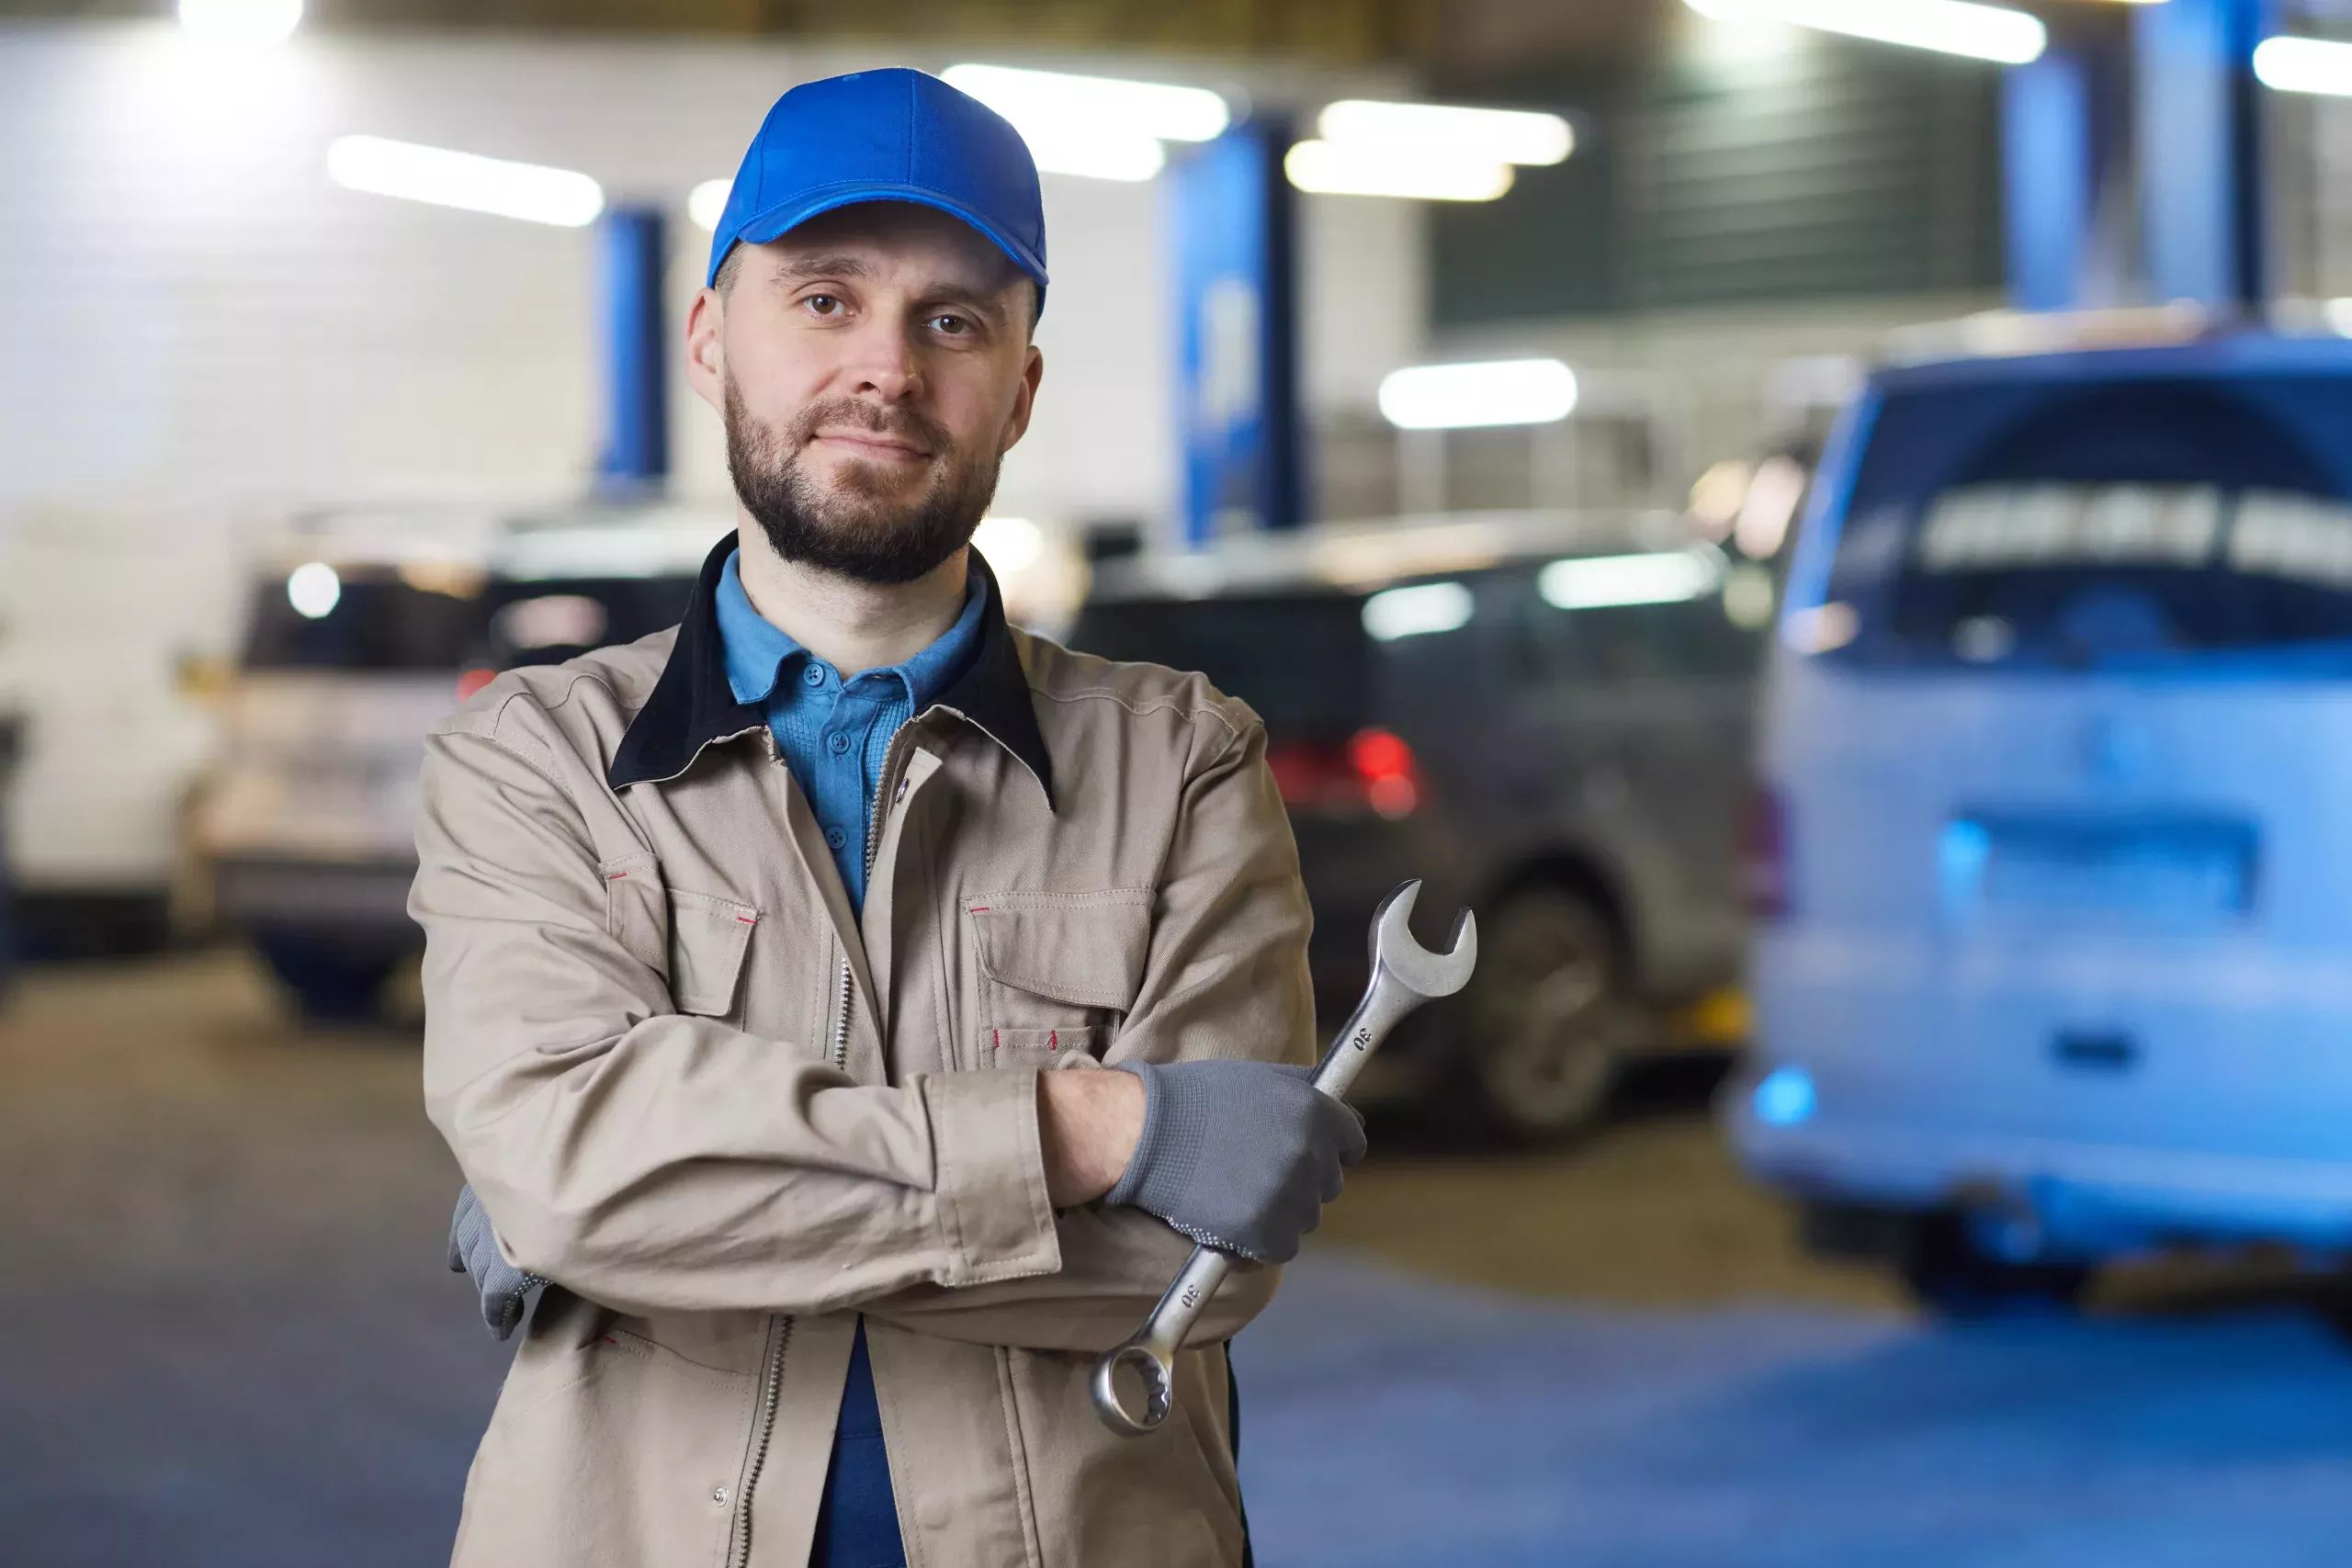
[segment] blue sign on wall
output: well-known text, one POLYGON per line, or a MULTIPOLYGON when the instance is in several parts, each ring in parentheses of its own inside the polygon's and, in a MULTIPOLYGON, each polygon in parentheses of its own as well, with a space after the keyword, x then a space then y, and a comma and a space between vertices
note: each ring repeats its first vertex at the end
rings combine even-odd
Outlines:
POLYGON ((1182 538, 1194 547, 1232 533, 1295 526, 1305 513, 1298 411, 1294 201, 1281 163, 1291 141, 1286 122, 1251 118, 1211 141, 1177 155, 1165 176, 1176 268, 1180 426, 1183 457, 1182 538))

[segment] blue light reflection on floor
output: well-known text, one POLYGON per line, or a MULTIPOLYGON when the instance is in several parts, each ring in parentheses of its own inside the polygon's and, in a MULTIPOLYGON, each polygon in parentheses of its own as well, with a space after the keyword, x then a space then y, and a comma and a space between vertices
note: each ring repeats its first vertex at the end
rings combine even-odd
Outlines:
POLYGON ((1418 1281, 1326 1253, 1294 1271, 1274 1306, 1237 1347, 1244 1400, 1244 1478, 1262 1568, 1409 1568, 1466 1562, 1485 1568, 2067 1568, 2341 1564, 2352 1554, 2352 1353, 2312 1316, 2290 1308, 2192 1316, 2024 1321, 1954 1327, 1794 1307, 1645 1313, 1525 1306, 1418 1281))

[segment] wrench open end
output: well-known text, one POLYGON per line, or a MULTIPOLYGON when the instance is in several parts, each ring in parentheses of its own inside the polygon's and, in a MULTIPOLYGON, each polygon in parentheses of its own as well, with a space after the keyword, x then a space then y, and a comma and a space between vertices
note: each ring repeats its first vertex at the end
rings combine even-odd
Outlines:
POLYGON ((1385 969, 1420 998, 1434 999, 1458 993, 1468 982, 1476 965, 1477 945, 1475 916, 1466 908, 1457 914, 1448 950, 1435 953, 1422 947, 1411 931, 1410 920, 1422 883, 1413 879, 1399 886, 1383 899, 1374 917, 1371 940, 1372 966, 1375 976, 1385 969))

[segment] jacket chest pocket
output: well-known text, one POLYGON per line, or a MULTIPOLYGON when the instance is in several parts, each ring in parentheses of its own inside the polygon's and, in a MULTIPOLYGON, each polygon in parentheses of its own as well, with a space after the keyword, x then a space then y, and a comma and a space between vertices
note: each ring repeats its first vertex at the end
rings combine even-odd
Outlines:
POLYGON ((976 1057, 981 1066, 1060 1067, 1099 1060, 1121 1017, 1132 1008, 1139 987, 1148 946, 1153 890, 1143 886, 1076 893, 1013 891, 968 897, 964 904, 980 982, 976 1057))
POLYGON ((669 887, 654 856, 639 853, 605 863, 607 931, 635 957, 667 978, 673 1006, 682 1013, 724 1018, 735 1012, 751 936, 760 919, 756 907, 718 897, 669 887))

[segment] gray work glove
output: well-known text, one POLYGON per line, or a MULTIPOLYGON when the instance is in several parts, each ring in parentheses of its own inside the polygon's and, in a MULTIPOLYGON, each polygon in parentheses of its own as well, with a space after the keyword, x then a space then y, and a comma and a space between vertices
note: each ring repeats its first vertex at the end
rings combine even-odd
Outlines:
POLYGON ((1136 1154, 1104 1201, 1143 1208, 1197 1242, 1257 1261, 1282 1264, 1296 1257, 1302 1237, 1318 1224, 1321 1206, 1339 1196, 1344 1167, 1361 1158, 1367 1145, 1361 1118, 1352 1109, 1312 1088, 1310 1068, 1243 1061, 1209 1060, 1168 1065, 1122 1064, 1118 1068, 1142 1078, 1147 1095, 1144 1126, 1136 1154))
POLYGON ((468 1273, 479 1295, 482 1318, 494 1337, 503 1342, 521 1322, 529 1292, 546 1282, 541 1277, 517 1269, 503 1258, 488 1217, 469 1184, 461 1189, 452 1218, 447 1258, 450 1271, 468 1273))

